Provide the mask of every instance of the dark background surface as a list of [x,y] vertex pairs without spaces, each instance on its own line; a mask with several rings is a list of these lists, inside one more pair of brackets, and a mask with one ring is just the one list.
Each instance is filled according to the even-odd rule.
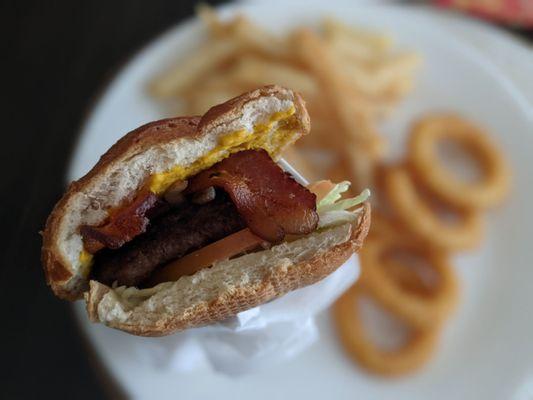
[[2,244],[0,277],[1,287],[1,342],[0,398],[58,398],[97,399],[105,396],[102,386],[89,361],[91,357],[86,351],[70,313],[70,305],[55,298],[46,286],[40,264],[40,239],[38,232],[43,226],[47,215],[64,190],[64,173],[80,126],[100,92],[122,64],[141,47],[169,27],[194,13],[194,1],[168,0],[131,1],[23,1],[1,2],[1,102],[2,126],[0,150],[3,184],[0,199],[0,213]]
[[[194,2],[170,0],[128,1],[64,1],[2,2],[0,13],[1,23],[1,98],[2,128],[0,150],[3,176],[0,200],[1,242],[0,295],[2,336],[1,340],[0,398],[63,398],[92,399],[118,395],[109,391],[110,384],[102,384],[102,371],[87,351],[70,314],[70,304],[56,299],[45,285],[40,265],[40,238],[37,232],[43,227],[46,216],[63,191],[65,169],[80,126],[98,95],[121,65],[141,47],[167,28],[193,14]],[[523,37],[533,38],[532,33],[522,33]]]

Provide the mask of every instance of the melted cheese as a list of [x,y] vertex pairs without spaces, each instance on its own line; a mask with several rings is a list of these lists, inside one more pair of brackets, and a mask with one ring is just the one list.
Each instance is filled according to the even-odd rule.
[[155,174],[150,177],[149,186],[150,190],[157,194],[163,193],[174,181],[185,179],[200,172],[210,167],[223,159],[236,152],[244,150],[262,148],[272,155],[278,151],[291,137],[290,131],[283,129],[278,129],[272,132],[272,127],[278,122],[288,118],[295,113],[295,108],[293,106],[287,110],[274,113],[269,119],[267,123],[254,125],[252,132],[244,129],[228,133],[219,138],[218,146],[188,166],[182,166],[178,165],[165,172]]
[[79,255],[80,269],[81,274],[85,277],[89,276],[88,275],[93,262],[93,255],[90,253],[84,250],[82,250]]

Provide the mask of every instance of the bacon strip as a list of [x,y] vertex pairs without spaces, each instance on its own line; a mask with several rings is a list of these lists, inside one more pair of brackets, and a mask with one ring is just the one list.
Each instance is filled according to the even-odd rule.
[[220,188],[226,191],[235,205],[239,213],[243,217],[251,231],[261,238],[270,242],[281,242],[286,234],[306,234],[315,230],[319,219],[316,209],[316,196],[297,182],[277,165],[264,150],[247,150],[236,153],[190,179],[186,193],[193,193],[211,186]]
[[149,222],[149,217],[153,216],[154,212],[164,206],[157,195],[149,191],[142,191],[132,202],[120,208],[110,215],[108,222],[101,226],[97,227],[84,225],[80,227],[80,232],[83,238],[84,249],[92,254],[104,248],[117,249],[132,239],[145,231]]

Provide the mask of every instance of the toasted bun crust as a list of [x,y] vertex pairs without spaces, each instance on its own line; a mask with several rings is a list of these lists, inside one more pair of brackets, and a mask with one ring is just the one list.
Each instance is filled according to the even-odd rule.
[[165,119],[149,123],[138,128],[124,136],[118,141],[102,156],[98,162],[86,175],[70,184],[66,192],[56,205],[47,220],[43,234],[43,242],[41,254],[41,259],[47,282],[57,296],[64,299],[73,301],[80,298],[87,285],[86,279],[74,271],[72,266],[59,249],[61,223],[67,215],[70,204],[76,194],[81,192],[95,181],[106,170],[120,163],[120,160],[132,154],[140,152],[144,149],[160,143],[164,143],[185,137],[193,137],[198,134],[198,126],[200,122],[200,117],[183,117]]
[[233,316],[240,312],[262,304],[294,290],[317,282],[333,272],[361,247],[370,227],[370,205],[365,203],[358,220],[352,224],[348,223],[288,244],[281,244],[281,251],[271,250],[252,254],[217,264],[190,277],[183,277],[177,282],[164,283],[150,289],[140,290],[132,288],[120,288],[114,289],[95,281],[90,281],[90,289],[86,296],[88,315],[93,322],[101,322],[111,327],[139,336],[164,336],[185,329],[207,325]]

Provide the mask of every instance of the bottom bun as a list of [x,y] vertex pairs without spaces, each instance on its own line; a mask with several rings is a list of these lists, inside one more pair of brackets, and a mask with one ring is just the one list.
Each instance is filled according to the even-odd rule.
[[274,246],[270,249],[219,262],[210,268],[204,269],[191,276],[185,276],[174,282],[166,282],[149,289],[139,289],[132,287],[111,288],[96,281],[90,281],[90,289],[85,295],[89,317],[94,322],[99,322],[135,335],[146,336],[161,336],[185,329],[207,325],[233,316],[242,311],[252,308],[281,296],[291,291],[317,282],[336,270],[355,252],[359,250],[370,226],[370,205],[365,203],[358,220],[310,234],[303,238]]

